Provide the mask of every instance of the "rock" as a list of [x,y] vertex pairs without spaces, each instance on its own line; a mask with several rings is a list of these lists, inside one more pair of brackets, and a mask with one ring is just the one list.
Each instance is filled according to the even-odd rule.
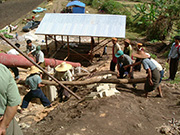
[[86,95],[85,99],[88,100],[96,99],[98,94],[97,92],[92,92],[87,96]]
[[19,126],[23,129],[31,127],[29,126],[31,125],[29,125],[25,123],[20,123]]
[[169,126],[162,126],[160,129],[160,133],[166,134],[170,133],[171,129],[171,127]]

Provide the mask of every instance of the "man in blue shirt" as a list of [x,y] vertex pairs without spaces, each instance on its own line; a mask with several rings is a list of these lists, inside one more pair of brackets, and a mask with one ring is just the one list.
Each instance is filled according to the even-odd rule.
[[[129,74],[129,78],[134,79],[133,73],[133,69],[134,68],[130,67],[126,69],[124,69],[124,66],[128,65],[133,64],[133,62],[129,55],[124,54],[122,50],[119,50],[115,55],[115,56],[117,59],[117,63],[118,75],[116,75],[120,78],[125,78],[124,75],[125,73],[125,77],[128,73]],[[133,84],[133,86],[136,90],[136,84]]]
[[44,86],[45,85],[40,83],[42,82],[40,75],[41,69],[40,71],[37,67],[33,66],[32,66],[29,72],[30,75],[26,78],[25,83],[26,86],[29,86],[30,90],[25,96],[23,99],[22,105],[21,106],[22,110],[23,110],[28,107],[28,105],[32,98],[40,98],[41,102],[42,102],[43,106],[51,106],[51,104],[49,100],[47,98],[42,91],[40,87]]
[[162,97],[162,92],[159,86],[160,84],[160,73],[157,68],[155,64],[150,60],[150,56],[146,55],[144,51],[139,51],[138,54],[133,54],[133,56],[138,58],[142,59],[142,60],[136,63],[129,65],[124,68],[126,68],[137,65],[142,63],[144,68],[145,69],[147,74],[148,74],[147,77],[144,87],[145,92],[145,96],[146,98],[148,97],[148,93],[156,89],[157,87],[158,89],[159,95],[156,96],[161,97]]
[[176,36],[174,37],[175,41],[172,45],[171,49],[169,53],[167,63],[170,61],[169,72],[169,76],[168,80],[174,80],[176,73],[178,69],[179,58],[179,54],[178,50],[179,52],[178,48],[180,44],[180,36]]

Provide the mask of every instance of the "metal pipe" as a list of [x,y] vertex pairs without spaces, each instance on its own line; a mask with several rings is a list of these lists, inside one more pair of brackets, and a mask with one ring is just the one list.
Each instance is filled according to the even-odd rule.
[[0,36],[3,40],[4,40],[15,49],[28,60],[32,63],[34,64],[32,65],[34,65],[41,70],[53,80],[64,88],[71,94],[75,97],[80,100],[81,98],[73,92],[67,87],[64,85],[53,76],[51,75],[45,70],[31,59],[20,50],[14,45],[9,42],[1,33]]
[[[3,53],[0,53],[0,63],[1,63],[9,67],[18,67],[27,68],[33,66],[33,64],[27,60],[24,56],[20,55],[15,55]],[[55,67],[63,62],[65,61],[63,60],[59,60],[52,58],[44,58],[45,66]],[[79,63],[68,61],[65,62],[69,64],[70,64],[74,67],[78,67],[82,65]],[[32,57],[28,57],[30,58],[34,61],[36,60]]]

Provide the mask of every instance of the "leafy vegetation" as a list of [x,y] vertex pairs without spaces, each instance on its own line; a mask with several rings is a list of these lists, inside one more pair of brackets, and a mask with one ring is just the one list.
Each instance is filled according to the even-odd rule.
[[137,27],[138,25],[141,29],[146,31],[147,38],[150,40],[155,39],[160,40],[164,40],[169,33],[172,29],[174,23],[176,23],[177,27],[177,31],[179,32],[180,25],[179,21],[180,15],[180,0],[152,0],[152,2],[150,3],[139,4],[135,5],[136,10],[136,14],[134,17],[135,22],[136,20]]
[[158,57],[154,54],[150,53],[150,56],[154,59],[156,59]]

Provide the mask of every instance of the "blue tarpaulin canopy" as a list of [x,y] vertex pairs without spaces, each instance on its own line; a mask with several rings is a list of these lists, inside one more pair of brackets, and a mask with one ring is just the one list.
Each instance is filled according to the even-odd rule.
[[85,7],[85,4],[79,1],[75,0],[76,1],[69,2],[66,6],[66,7],[73,6]]

